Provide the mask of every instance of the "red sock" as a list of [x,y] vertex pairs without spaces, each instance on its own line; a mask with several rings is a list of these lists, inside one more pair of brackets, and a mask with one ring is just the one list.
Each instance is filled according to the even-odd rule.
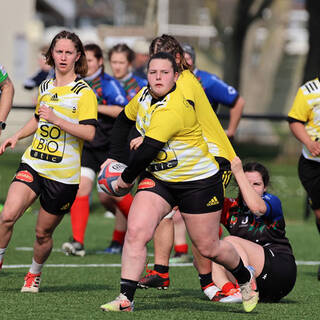
[[222,292],[226,293],[230,291],[231,289],[235,288],[235,285],[231,282],[230,281],[226,283],[222,288]]
[[219,238],[220,240],[223,233],[223,230],[220,224],[219,229]]
[[175,252],[180,253],[187,254],[188,252],[188,244],[183,244],[179,245],[175,245],[174,248]]
[[90,211],[89,206],[89,196],[84,196],[80,197],[76,197],[76,198],[71,208],[71,217],[72,231],[74,240],[80,242],[83,246],[84,242],[84,238]]
[[126,195],[120,201],[116,203],[117,206],[120,210],[125,216],[127,218],[129,213],[130,207],[132,203],[133,199],[133,197],[130,193]]
[[112,241],[116,241],[123,245],[124,244],[124,240],[126,232],[127,231],[120,231],[115,229],[113,233]]

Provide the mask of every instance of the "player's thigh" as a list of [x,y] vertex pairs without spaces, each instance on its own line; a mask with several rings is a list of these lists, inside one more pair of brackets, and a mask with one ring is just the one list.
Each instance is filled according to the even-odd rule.
[[212,242],[219,240],[219,225],[220,221],[221,209],[220,211],[208,213],[198,214],[193,214],[185,213],[181,212],[183,218],[185,222],[188,233],[193,243],[198,247],[198,245],[207,243],[212,245]]
[[36,199],[37,195],[29,186],[23,183],[14,180],[10,186],[8,192],[6,200],[1,215],[1,219],[4,221],[16,221],[25,211]]
[[128,230],[133,229],[143,229],[147,233],[154,232],[156,227],[164,216],[171,210],[171,206],[167,201],[157,194],[153,192],[147,191],[141,191],[136,194],[130,208],[130,213],[128,216]]
[[254,267],[256,272],[256,276],[259,276],[262,270],[264,265],[265,259],[264,251],[262,246],[251,241],[234,236],[228,236],[224,238],[224,240],[230,242],[234,246],[238,253],[243,259],[245,263]]
[[37,235],[43,236],[47,235],[51,235],[62,220],[64,216],[63,214],[52,214],[48,212],[47,212],[42,206],[39,211],[39,212],[36,225],[36,231]]

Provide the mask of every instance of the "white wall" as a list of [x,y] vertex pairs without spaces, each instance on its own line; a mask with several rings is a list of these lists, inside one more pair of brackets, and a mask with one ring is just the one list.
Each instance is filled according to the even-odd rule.
[[26,105],[31,104],[33,94],[24,90],[22,85],[25,78],[34,72],[36,67],[32,58],[33,54],[37,54],[39,39],[41,36],[41,24],[35,20],[35,0],[12,0],[8,1],[0,1],[0,42],[1,46],[0,55],[0,62],[6,69],[15,86],[15,92],[14,105]]

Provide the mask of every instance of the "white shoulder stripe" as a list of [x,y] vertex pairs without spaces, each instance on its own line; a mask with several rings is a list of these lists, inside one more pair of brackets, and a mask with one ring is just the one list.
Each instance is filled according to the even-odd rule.
[[314,80],[309,81],[302,86],[301,88],[304,94],[309,94],[314,93],[312,94],[319,93],[320,93],[320,83],[318,79],[314,79]]

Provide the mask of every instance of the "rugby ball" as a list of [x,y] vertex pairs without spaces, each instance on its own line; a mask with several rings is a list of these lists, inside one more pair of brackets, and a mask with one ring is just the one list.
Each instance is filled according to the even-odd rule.
[[122,173],[125,169],[127,167],[125,164],[118,162],[115,161],[110,163],[101,170],[98,176],[98,183],[102,190],[108,194],[108,195],[121,197],[122,196],[126,195],[131,189],[131,187],[129,188],[122,189],[117,192],[114,190],[114,186],[118,177],[120,177]]

